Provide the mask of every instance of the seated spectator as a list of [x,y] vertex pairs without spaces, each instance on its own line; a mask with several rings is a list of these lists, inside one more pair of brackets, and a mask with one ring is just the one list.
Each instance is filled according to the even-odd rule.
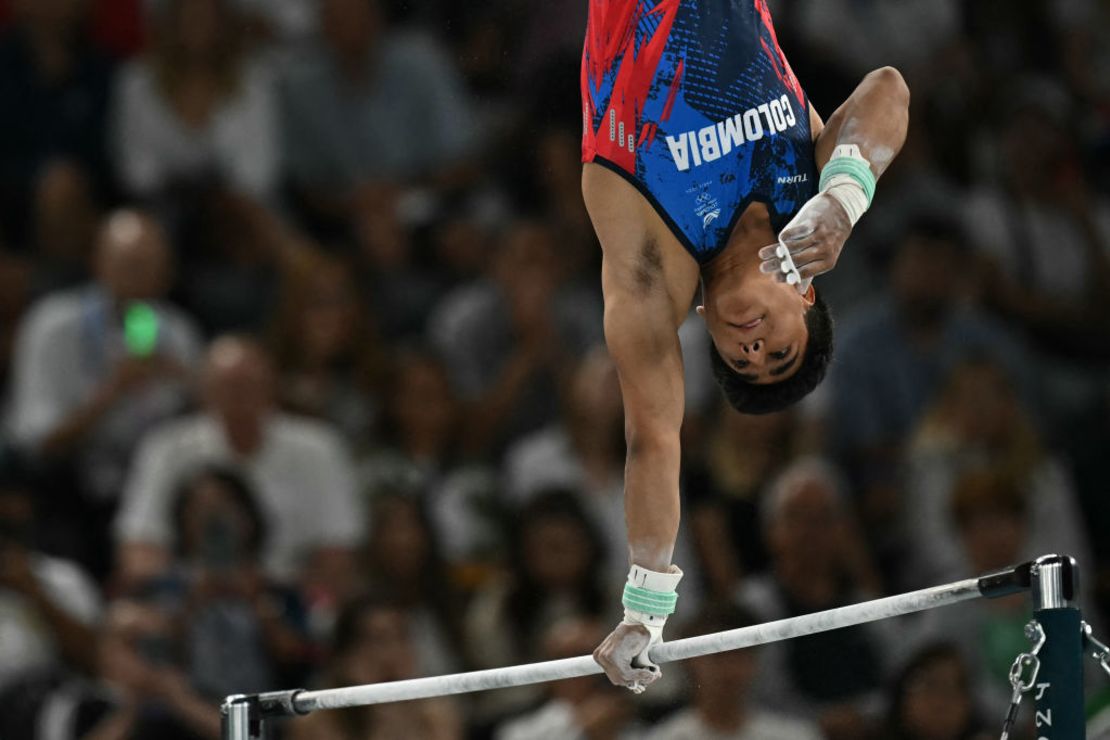
[[146,57],[128,63],[119,74],[113,124],[113,156],[123,185],[132,196],[148,199],[164,197],[185,186],[214,185],[225,190],[263,200],[274,190],[278,169],[277,123],[271,86],[264,71],[245,56],[242,43],[242,22],[233,0],[170,0],[152,5],[155,32]]
[[37,212],[44,172],[54,165],[62,163],[93,183],[93,191],[100,191],[110,184],[105,147],[112,67],[106,57],[87,40],[88,3],[69,0],[15,0],[11,4],[14,24],[0,36],[0,106],[20,114],[4,116],[0,124],[0,220],[10,241],[17,247],[33,242],[31,215]]
[[1024,77],[1007,89],[1004,125],[998,133],[996,180],[980,187],[966,203],[968,229],[988,262],[989,276],[984,285],[990,307],[1025,331],[1036,350],[1046,388],[1055,407],[1073,414],[1100,389],[1110,349],[1110,200],[1095,191],[1085,177],[1079,142],[1076,105],[1069,92],[1051,80]]
[[376,409],[371,394],[379,375],[380,352],[371,323],[372,319],[349,267],[343,261],[322,255],[307,260],[302,269],[290,275],[272,332],[274,353],[280,376],[280,400],[287,410],[319,418],[333,424],[352,445],[367,444],[374,425]]
[[[1032,616],[1028,597],[1019,594],[1001,599],[978,601],[953,610],[938,609],[925,613],[918,628],[919,640],[924,643],[936,640],[954,639],[966,659],[981,704],[990,716],[1004,716],[1012,691],[1008,678],[1009,669],[1017,655],[1028,650],[1030,646],[1023,629]],[[955,522],[961,546],[972,573],[989,573],[1019,562],[1027,548],[1030,521],[1029,499],[1006,471],[987,470],[969,473],[960,478],[954,486],[949,511]]]
[[[962,233],[942,217],[922,216],[911,223],[890,259],[888,291],[847,316],[842,323],[838,360],[829,371],[830,406],[827,427],[837,431],[829,439],[855,485],[861,487],[862,511],[869,535],[878,540],[882,532],[890,532],[899,499],[893,481],[896,463],[910,433],[952,367],[970,356],[986,356],[997,360],[1023,382],[1024,355],[1004,331],[973,309],[961,308],[962,276],[966,274]],[[875,543],[885,549],[889,543]]]
[[99,226],[103,217],[94,188],[95,184],[82,169],[62,160],[56,160],[42,168],[36,181],[36,195],[31,223],[30,243],[34,254],[34,268],[31,287],[35,296],[76,287],[89,281]]
[[976,710],[976,702],[968,667],[963,655],[955,645],[948,643],[935,643],[924,647],[914,654],[891,684],[887,719],[884,726],[872,736],[877,740],[987,740],[990,736]]
[[506,441],[536,430],[553,420],[558,412],[558,388],[578,358],[602,341],[601,308],[595,294],[567,281],[550,227],[541,222],[517,222],[504,233],[487,277],[451,292],[441,301],[428,325],[429,335],[445,359],[455,385],[467,406],[467,430],[463,441],[473,454],[501,453]]
[[172,616],[156,604],[144,599],[127,598],[111,603],[99,641],[100,678],[112,698],[112,707],[89,734],[83,736],[83,740],[115,740],[157,738],[167,740],[217,740],[220,736],[220,719],[218,705],[195,690],[182,666],[181,648]]
[[911,546],[910,579],[902,585],[911,589],[966,576],[970,572],[950,514],[955,483],[967,473],[982,469],[1007,471],[1021,491],[1030,511],[1028,536],[1018,557],[1027,560],[1048,552],[1068,552],[1083,562],[1093,562],[1076,494],[1065,466],[1045,445],[1029,411],[1023,406],[1009,378],[996,362],[974,358],[953,368],[940,394],[923,419],[908,450],[908,463],[901,529]]
[[295,685],[303,682],[310,648],[306,636],[306,612],[298,593],[271,582],[263,573],[259,559],[267,539],[267,525],[255,495],[244,479],[227,468],[211,467],[200,470],[183,481],[172,505],[176,546],[175,561],[169,572],[141,588],[163,606],[173,605],[181,634],[182,667],[197,691],[214,702],[229,694],[262,691],[277,685]]
[[271,532],[262,559],[266,574],[287,584],[302,578],[333,598],[341,598],[352,585],[354,552],[362,537],[364,519],[354,492],[354,478],[350,460],[337,433],[327,426],[283,414],[274,408],[274,374],[269,357],[259,344],[244,338],[229,336],[215,340],[208,351],[202,377],[204,408],[200,414],[156,428],[141,442],[115,525],[120,575],[125,582],[136,582],[165,571],[175,547],[172,512],[173,496],[184,476],[205,465],[224,464],[239,470],[255,489]]
[[[879,597],[878,580],[848,506],[848,501],[835,470],[823,462],[804,458],[790,465],[771,485],[762,514],[771,567],[769,575],[743,579],[737,598],[763,622],[830,609]],[[757,701],[772,710],[815,721],[830,740],[858,739],[868,725],[868,715],[874,712],[879,689],[894,648],[891,622],[881,622],[767,645],[762,649],[760,677],[754,693]]]
[[[560,488],[582,493],[583,506],[604,529],[607,542],[619,542],[626,539],[623,480],[624,458],[624,423],[622,402],[615,366],[603,347],[599,346],[584,357],[574,370],[560,421],[519,440],[506,452],[503,476],[505,495],[515,505],[522,505],[543,491]],[[612,548],[610,567],[622,582],[628,569],[627,555],[622,548]]]
[[[474,597],[466,614],[466,645],[472,663],[481,669],[538,661],[541,637],[553,623],[569,617],[602,618],[614,604],[602,581],[605,545],[595,523],[590,520],[573,492],[554,490],[535,497],[513,516],[506,562],[509,571],[503,577],[488,584]],[[523,708],[539,697],[539,689],[529,686],[489,694],[476,699],[476,716],[486,720]]]
[[[340,687],[417,678],[417,650],[409,621],[402,610],[374,597],[359,597],[345,606],[336,622],[330,655],[322,678],[327,687]],[[424,740],[462,740],[463,727],[455,701],[451,698],[437,698],[315,713],[293,720],[288,727],[288,740],[393,740],[397,738],[420,738]]]
[[488,559],[501,540],[498,524],[490,514],[496,507],[496,479],[485,467],[468,462],[463,454],[463,409],[451,385],[445,365],[436,353],[422,347],[396,348],[392,353],[381,393],[384,404],[378,441],[382,444],[365,455],[359,467],[361,487],[372,498],[382,493],[406,493],[424,500],[441,536],[445,556],[456,566]]
[[57,675],[75,672],[94,673],[96,668],[95,635],[101,607],[98,590],[89,577],[74,563],[46,555],[36,547],[36,502],[39,496],[28,468],[7,449],[0,453],[0,691],[42,674]]
[[[553,682],[547,685],[548,700],[538,708],[499,726],[494,733],[494,740],[625,740],[637,740],[645,735],[636,718],[632,695],[622,688],[614,686],[600,675]],[[544,660],[555,660],[576,657],[590,653],[600,642],[606,634],[599,622],[584,619],[568,618],[552,625],[543,638]]]
[[[187,401],[187,381],[200,354],[199,335],[190,319],[163,299],[170,286],[170,252],[164,233],[155,221],[140,212],[120,211],[106,218],[97,241],[94,282],[84,287],[47,296],[31,307],[20,328],[13,371],[10,427],[16,440],[31,453],[49,460],[52,466],[71,464],[80,485],[79,495],[64,495],[52,523],[68,522],[79,530],[70,537],[85,546],[75,553],[99,571],[103,570],[107,543],[96,539],[106,528],[121,492],[134,446],[148,430],[179,412]],[[129,312],[137,305],[153,311],[153,346],[136,342]]]
[[420,673],[424,675],[440,675],[455,672],[459,669],[457,646],[463,644],[460,620],[461,604],[440,551],[439,538],[425,508],[416,497],[393,493],[382,493],[373,500],[369,537],[360,569],[371,592],[388,594],[396,607],[405,611],[413,635]]
[[[285,157],[292,181],[311,215],[332,225],[358,218],[360,209],[386,201],[395,207],[400,187],[445,178],[471,154],[474,136],[469,102],[459,78],[449,59],[430,38],[394,32],[387,28],[379,0],[325,0],[319,4],[320,43],[308,50],[290,69],[284,90]],[[358,191],[366,186],[374,197],[366,197]]]
[[[760,677],[759,668],[761,647],[719,653],[692,659],[685,663],[692,687],[691,706],[677,712],[646,736],[650,740],[817,740],[823,736],[815,724],[766,711],[754,701],[755,687]],[[753,615],[737,607],[724,604],[713,604],[705,607],[701,614],[686,622],[682,630],[683,638],[752,626],[758,623]]]
[[736,414],[723,401],[698,455],[685,464],[683,474],[683,490],[690,504],[689,513],[695,546],[707,585],[718,599],[728,598],[743,575],[765,572],[769,564],[761,529],[760,516],[767,485],[800,450],[801,436],[797,412],[792,410],[773,414],[755,416]]

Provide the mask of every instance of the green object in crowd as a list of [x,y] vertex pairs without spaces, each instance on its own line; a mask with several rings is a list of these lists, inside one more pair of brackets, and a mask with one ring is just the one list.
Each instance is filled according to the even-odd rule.
[[129,353],[135,356],[144,357],[151,355],[157,344],[159,333],[159,319],[154,309],[148,304],[144,302],[135,302],[127,309],[124,319],[124,340]]

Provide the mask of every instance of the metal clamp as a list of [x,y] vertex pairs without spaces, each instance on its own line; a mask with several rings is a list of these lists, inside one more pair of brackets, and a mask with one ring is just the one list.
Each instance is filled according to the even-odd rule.
[[1035,620],[1027,624],[1024,631],[1026,636],[1033,644],[1031,651],[1022,653],[1016,658],[1010,670],[1009,678],[1013,691],[1010,706],[1004,722],[1001,740],[1008,740],[1017,718],[1021,702],[1025,694],[1029,693],[1036,684],[1041,664],[1038,656],[1047,640],[1043,627]]
[[1085,648],[1089,651],[1091,656],[1103,669],[1110,676],[1110,647],[1100,641],[1094,637],[1092,627],[1086,622],[1081,622],[1081,629]]

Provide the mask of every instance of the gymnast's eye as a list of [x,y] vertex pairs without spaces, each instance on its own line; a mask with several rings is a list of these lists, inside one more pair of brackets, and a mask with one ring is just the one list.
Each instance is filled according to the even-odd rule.
[[789,347],[777,352],[771,353],[770,358],[777,360],[785,359],[789,353],[790,349]]
[[741,359],[733,360],[733,364],[736,369],[744,369],[750,365],[749,361]]

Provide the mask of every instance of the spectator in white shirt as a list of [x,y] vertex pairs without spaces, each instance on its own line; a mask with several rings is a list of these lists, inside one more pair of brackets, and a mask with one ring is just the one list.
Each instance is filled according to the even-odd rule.
[[183,477],[204,465],[222,463],[237,468],[255,487],[272,531],[262,561],[269,575],[284,583],[311,578],[314,586],[340,598],[349,590],[354,550],[362,539],[365,519],[357,502],[351,462],[338,433],[325,425],[279,413],[274,407],[274,372],[269,358],[257,342],[229,335],[214,341],[209,350],[202,376],[204,412],[155,430],[141,443],[116,523],[119,568],[124,582],[135,582],[163,571],[173,549],[171,506],[174,492]]
[[[759,671],[759,649],[749,649],[719,653],[689,660],[686,665],[694,689],[691,706],[676,713],[648,736],[650,740],[817,740],[822,736],[816,725],[765,711],[752,703],[752,693]],[[759,622],[752,614],[732,605],[718,604],[705,607],[704,611],[685,626],[682,636],[689,637],[751,626]]]
[[95,585],[74,563],[40,553],[33,540],[35,525],[35,492],[25,467],[8,452],[0,455],[0,690],[6,690],[17,684],[60,669],[95,671],[95,625],[100,616],[101,604]]
[[146,198],[164,195],[166,188],[213,179],[229,191],[264,199],[273,189],[278,173],[278,148],[277,125],[271,81],[264,69],[248,60],[242,49],[242,18],[229,0],[168,0],[154,10],[154,35],[149,55],[125,65],[118,78],[113,117],[112,148],[119,177],[130,194]]
[[[170,251],[160,226],[143,213],[122,210],[109,216],[100,230],[94,261],[95,280],[86,286],[48,295],[33,305],[19,327],[13,361],[9,429],[17,444],[28,453],[48,460],[53,471],[72,470],[77,480],[51,499],[54,510],[45,512],[54,538],[66,540],[68,551],[98,573],[107,568],[107,530],[125,479],[133,448],[148,430],[182,410],[189,397],[187,382],[201,351],[198,331],[184,313],[163,300],[170,284]],[[128,316],[137,308],[147,335],[143,347],[128,340]]]

